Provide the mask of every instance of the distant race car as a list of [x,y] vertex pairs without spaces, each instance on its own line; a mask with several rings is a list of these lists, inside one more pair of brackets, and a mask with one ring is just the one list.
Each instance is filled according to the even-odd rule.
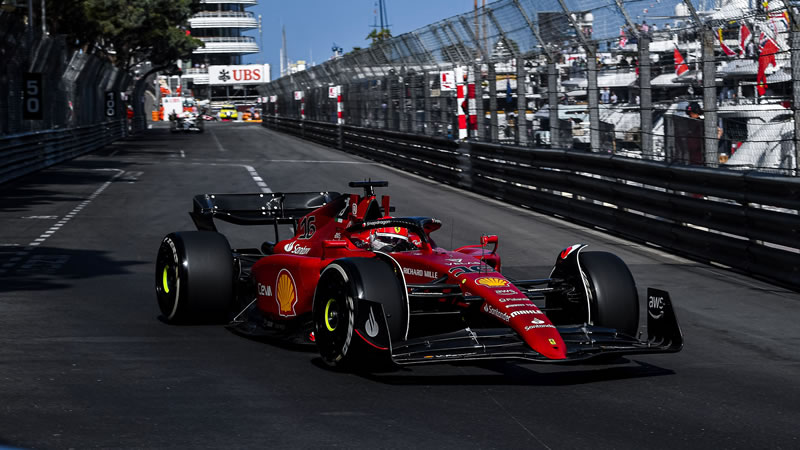
[[238,111],[235,105],[223,105],[218,114],[220,120],[234,120],[238,118]]
[[[315,342],[322,359],[330,365],[364,369],[425,363],[504,358],[553,363],[574,363],[632,354],[681,351],[683,339],[668,293],[651,287],[647,294],[647,339],[639,338],[639,300],[633,277],[623,261],[611,253],[586,251],[583,244],[568,246],[558,256],[549,277],[529,280],[512,280],[502,275],[497,236],[481,236],[481,243],[450,250],[439,247],[430,236],[442,223],[429,217],[393,217],[388,195],[378,199],[373,188],[388,186],[388,182],[350,182],[350,187],[363,188],[363,195],[312,192],[198,195],[194,199],[194,209],[190,214],[198,230],[170,233],[161,242],[155,266],[155,287],[159,308],[168,323],[222,323],[244,335],[277,337],[295,342]],[[216,231],[215,219],[241,225],[272,225],[277,242],[265,242],[256,248],[231,249],[226,237]],[[279,229],[288,225],[294,229],[292,238],[278,240]]]
[[197,114],[185,112],[176,115],[171,121],[170,131],[174,132],[189,131],[201,133],[204,132],[204,123]]

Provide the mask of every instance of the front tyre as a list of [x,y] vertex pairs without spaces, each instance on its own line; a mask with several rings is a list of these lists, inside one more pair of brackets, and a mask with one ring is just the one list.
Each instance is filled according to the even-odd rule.
[[313,319],[315,326],[315,340],[322,359],[328,364],[334,366],[343,365],[352,354],[351,349],[355,335],[356,300],[354,290],[346,271],[337,263],[333,263],[325,269],[321,276],[315,293],[313,309]]
[[155,288],[159,307],[165,320],[170,323],[220,323],[227,320],[233,296],[234,268],[230,246],[226,238],[219,233],[206,231],[172,232],[162,240],[157,256],[155,270]]
[[314,297],[313,310],[313,320],[315,327],[315,340],[322,359],[331,366],[360,370],[382,369],[391,364],[390,349],[391,342],[405,339],[408,327],[408,306],[401,274],[397,273],[389,263],[377,258],[345,258],[333,262],[324,269],[318,282]]
[[579,256],[581,267],[587,278],[592,297],[590,315],[592,323],[597,326],[612,328],[635,338],[638,329],[639,315],[639,305],[637,289],[632,275],[626,264],[616,255],[605,252],[581,252]]

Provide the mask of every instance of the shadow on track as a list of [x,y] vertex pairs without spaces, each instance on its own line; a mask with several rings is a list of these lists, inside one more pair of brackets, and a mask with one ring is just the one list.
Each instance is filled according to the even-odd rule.
[[35,251],[19,262],[17,266],[0,275],[0,292],[25,291],[39,291],[59,289],[71,286],[69,280],[84,279],[131,273],[127,268],[130,266],[144,263],[137,261],[123,261],[110,259],[107,252],[103,251],[49,247],[38,247]]
[[[637,360],[622,359],[612,368],[608,364],[591,366],[548,366],[548,372],[532,370],[530,365],[525,363],[517,364],[505,361],[484,362],[473,364],[449,364],[450,368],[456,369],[460,366],[469,366],[493,371],[497,374],[478,374],[448,373],[439,375],[415,374],[413,368],[401,368],[396,371],[385,373],[353,373],[365,379],[384,384],[397,386],[412,385],[439,385],[443,386],[462,385],[478,386],[493,385],[560,386],[566,386],[638,378],[671,375],[675,374],[674,371]],[[327,365],[319,358],[315,358],[311,363],[321,370],[340,371]]]

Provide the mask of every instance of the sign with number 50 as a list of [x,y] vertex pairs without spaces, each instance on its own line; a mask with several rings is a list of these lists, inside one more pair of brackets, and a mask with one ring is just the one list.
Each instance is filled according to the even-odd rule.
[[42,73],[23,73],[23,120],[43,120],[42,92],[43,90]]

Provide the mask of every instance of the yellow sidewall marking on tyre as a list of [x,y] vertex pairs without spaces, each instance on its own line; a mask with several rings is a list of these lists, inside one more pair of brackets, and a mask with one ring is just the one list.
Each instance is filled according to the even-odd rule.
[[325,324],[328,331],[333,332],[335,329],[335,327],[332,327],[329,320],[329,314],[330,308],[332,304],[335,304],[336,300],[332,298],[328,300],[328,301],[325,308],[324,319],[325,317]]
[[169,294],[168,272],[168,266],[165,266],[163,270],[162,276],[162,280],[163,288],[165,293]]

